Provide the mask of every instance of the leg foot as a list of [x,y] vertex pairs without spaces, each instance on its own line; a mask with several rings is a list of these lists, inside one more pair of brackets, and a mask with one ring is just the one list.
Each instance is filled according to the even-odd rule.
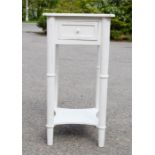
[[104,147],[105,139],[105,129],[98,129],[98,146],[100,147]]
[[47,128],[47,145],[53,145],[53,128]]

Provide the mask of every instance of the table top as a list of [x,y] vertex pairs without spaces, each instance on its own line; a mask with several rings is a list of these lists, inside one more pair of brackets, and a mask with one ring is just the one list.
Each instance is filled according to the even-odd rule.
[[90,14],[86,13],[43,13],[44,16],[51,17],[100,17],[111,18],[116,16],[113,14],[96,14],[88,13]]

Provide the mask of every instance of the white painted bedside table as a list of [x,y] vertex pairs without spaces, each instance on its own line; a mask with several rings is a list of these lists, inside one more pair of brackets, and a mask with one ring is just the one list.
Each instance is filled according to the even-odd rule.
[[[99,147],[103,147],[105,139],[106,117],[107,92],[108,78],[108,67],[109,55],[110,25],[111,17],[115,16],[112,14],[75,14],[63,13],[65,14],[57,13],[44,13],[44,16],[47,16],[47,123],[46,128],[47,126],[47,144],[52,146],[53,142],[53,136],[54,126],[64,124],[79,124],[92,125],[98,127],[98,143]],[[56,62],[55,58],[56,54],[56,47],[61,44],[73,45],[97,45],[99,50],[98,55],[97,77],[96,96],[96,105],[94,108],[84,109],[75,109],[59,108],[57,105],[57,83],[58,85],[56,66]]]

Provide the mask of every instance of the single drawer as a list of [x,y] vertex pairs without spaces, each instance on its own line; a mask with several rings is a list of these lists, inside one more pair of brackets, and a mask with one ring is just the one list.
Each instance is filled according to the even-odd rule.
[[98,28],[98,23],[99,25],[98,21],[87,21],[89,22],[81,21],[60,21],[58,24],[58,40],[94,40],[94,41],[98,40],[98,33],[99,29]]

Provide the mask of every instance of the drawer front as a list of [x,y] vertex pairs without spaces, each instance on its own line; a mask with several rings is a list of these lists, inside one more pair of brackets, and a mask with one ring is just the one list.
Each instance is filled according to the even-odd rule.
[[81,21],[61,21],[60,23],[59,21],[58,28],[58,40],[89,40],[87,41],[92,40],[98,40],[98,22],[96,21],[87,21],[89,22]]

